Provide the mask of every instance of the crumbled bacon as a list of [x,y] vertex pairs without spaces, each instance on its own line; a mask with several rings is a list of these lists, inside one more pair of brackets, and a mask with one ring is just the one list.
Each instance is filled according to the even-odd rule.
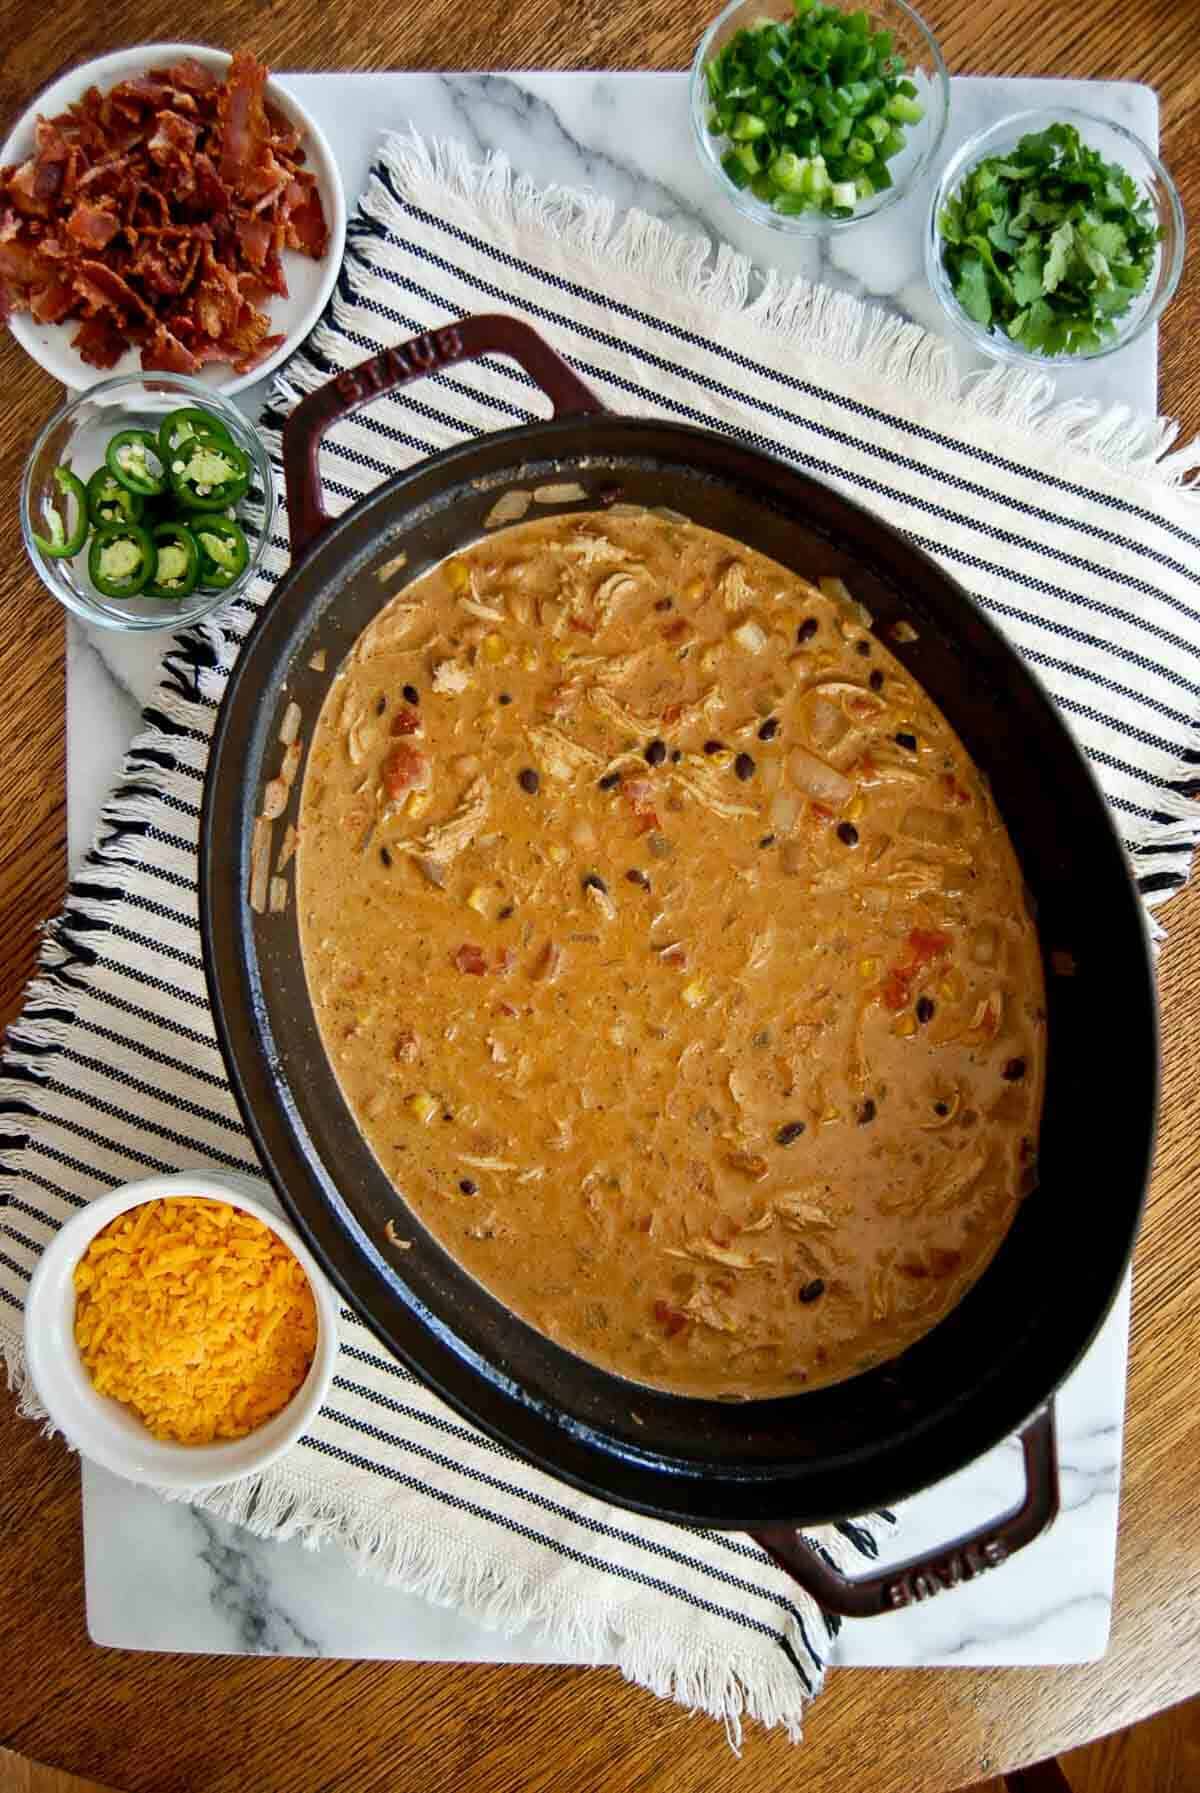
[[315,177],[308,171],[299,134],[265,99],[266,68],[247,52],[237,52],[223,81],[190,58],[125,80],[105,94],[91,87],[66,114],[36,121],[33,153],[20,165],[0,168],[0,324],[14,311],[27,311],[42,322],[79,321],[72,346],[92,366],[111,368],[131,344],[140,348],[143,368],[194,373],[211,361],[248,372],[282,343],[263,306],[289,291],[280,255],[284,248],[319,260],[328,246],[328,230]]

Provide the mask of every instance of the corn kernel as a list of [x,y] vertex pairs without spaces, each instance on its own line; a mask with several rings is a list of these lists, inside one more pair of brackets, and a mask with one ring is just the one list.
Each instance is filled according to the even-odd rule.
[[458,559],[451,559],[446,564],[445,571],[447,582],[453,592],[462,592],[468,588],[470,580],[469,570],[464,562]]
[[702,1005],[708,1000],[710,993],[710,987],[704,979],[695,979],[685,986],[681,993],[683,1001],[689,1006],[694,1008]]
[[486,886],[478,885],[471,890],[466,899],[466,904],[481,916],[486,919],[490,918],[491,904],[491,892]]
[[720,650],[717,644],[712,644],[702,652],[699,663],[702,670],[706,673],[714,672],[720,664],[721,660]]
[[856,821],[861,818],[865,807],[864,799],[860,796],[854,796],[844,808],[843,814],[849,821]]
[[949,1001],[956,1001],[961,999],[964,989],[962,973],[954,966],[939,983],[939,991],[943,998]]
[[481,653],[484,660],[492,664],[497,664],[506,657],[507,650],[503,637],[494,632],[484,638],[481,649]]
[[426,1090],[410,1096],[405,1103],[408,1111],[419,1124],[428,1125],[437,1113],[440,1105],[434,1096]]
[[553,844],[548,849],[548,856],[555,865],[565,864],[570,856],[567,848],[560,844]]
[[880,967],[879,958],[869,957],[859,961],[859,977],[865,982],[870,982],[878,975]]
[[431,805],[432,799],[430,793],[423,791],[412,791],[409,796],[405,808],[405,812],[411,819],[417,819],[424,815]]
[[537,651],[531,646],[526,646],[522,656],[522,664],[525,671],[534,673],[538,668],[539,663]]
[[915,1033],[917,1024],[912,1014],[906,1013],[899,1016],[895,1024],[894,1032],[901,1037],[910,1037]]
[[706,590],[706,585],[703,577],[697,576],[688,582],[684,590],[684,595],[689,602],[697,604],[703,600]]
[[732,765],[735,758],[733,752],[727,749],[723,749],[707,757],[710,764],[721,769],[725,769]]

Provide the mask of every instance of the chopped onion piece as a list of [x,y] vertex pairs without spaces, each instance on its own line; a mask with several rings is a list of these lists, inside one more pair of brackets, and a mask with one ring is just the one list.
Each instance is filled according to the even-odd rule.
[[269,888],[269,902],[270,912],[274,914],[281,913],[285,910],[288,898],[288,883],[285,877],[275,876],[270,879]]
[[587,496],[584,487],[576,481],[542,485],[534,489],[533,501],[538,504],[548,505],[581,501]]
[[961,829],[958,820],[945,812],[915,804],[905,812],[900,827],[903,834],[913,839],[945,845],[949,845],[958,839]]
[[669,507],[661,505],[651,506],[651,514],[664,521],[677,524],[686,524],[691,520],[681,513]]
[[268,820],[272,820],[282,815],[288,801],[288,787],[281,779],[277,778],[268,782],[263,791],[262,816]]
[[301,710],[298,703],[291,701],[286,708],[281,723],[279,734],[280,743],[285,747],[290,746],[295,740],[298,734],[301,718]]
[[816,691],[806,706],[806,722],[808,735],[813,745],[819,748],[831,748],[844,734],[848,726],[848,719],[840,707]]
[[267,904],[269,873],[273,827],[271,820],[264,816],[256,818],[252,837],[251,874],[249,897],[251,908],[257,913],[263,913]]
[[849,799],[854,789],[853,783],[834,767],[802,747],[794,747],[788,757],[788,772],[794,784],[810,798],[839,806]]
[[798,812],[798,801],[792,793],[781,790],[773,797],[769,810],[769,822],[772,831],[778,834],[789,833],[795,824]]
[[516,489],[505,493],[498,499],[484,519],[484,527],[491,528],[516,522],[524,516],[531,503],[531,494],[526,490]]
[[744,651],[754,654],[760,654],[767,645],[767,635],[758,623],[751,618],[747,618],[732,632],[733,638]]

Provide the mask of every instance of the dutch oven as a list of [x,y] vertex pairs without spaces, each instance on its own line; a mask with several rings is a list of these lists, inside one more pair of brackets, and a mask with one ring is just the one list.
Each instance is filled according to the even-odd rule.
[[[1133,1251],[1152,1149],[1158,1074],[1155,997],[1142,907],[1104,799],[1073,740],[1035,676],[962,588],[909,540],[825,485],[728,435],[676,423],[610,414],[536,333],[516,318],[472,317],[381,353],[303,398],[287,420],[282,444],[293,561],[248,638],[230,678],[212,741],[201,828],[200,917],[212,1007],[234,1092],[268,1177],[336,1286],[384,1343],[464,1418],[549,1473],[605,1500],[675,1523],[749,1531],[827,1609],[861,1617],[919,1598],[998,1563],[1049,1525],[1058,1506],[1052,1396],[1098,1332]],[[411,1250],[393,1252],[384,1233],[397,1193],[358,1129],[325,1054],[307,992],[295,911],[255,914],[247,899],[253,827],[277,760],[281,713],[294,698],[310,731],[337,666],[385,600],[375,569],[402,549],[412,578],[481,537],[495,499],[509,488],[578,481],[591,510],[613,499],[676,510],[806,575],[843,577],[890,647],[941,708],[990,782],[1023,867],[1047,970],[1047,1076],[1036,1185],[987,1271],[948,1317],[899,1357],[839,1384],[779,1399],[734,1403],[676,1396],[634,1385],[563,1350],[492,1298],[414,1218]],[[322,508],[317,449],[328,425],[387,389],[485,355],[511,356],[553,402],[554,418],[461,443],[397,474],[333,521]],[[836,1574],[798,1528],[890,1505],[956,1471],[1015,1431],[1022,1435],[1026,1486],[1020,1506],[924,1559],[850,1581]]]

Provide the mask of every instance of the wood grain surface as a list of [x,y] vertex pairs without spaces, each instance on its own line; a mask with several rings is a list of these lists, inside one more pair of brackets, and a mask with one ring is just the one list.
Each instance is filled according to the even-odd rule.
[[[1193,1392],[1200,1339],[1200,1091],[1193,1069],[1200,1044],[1200,890],[1194,885],[1161,912],[1170,934],[1161,961],[1166,1083],[1157,1169],[1136,1262],[1133,1345],[1113,1644],[1102,1664],[1051,1671],[848,1672],[835,1676],[812,1711],[800,1753],[776,1735],[751,1734],[738,1762],[718,1728],[624,1685],[614,1671],[167,1657],[97,1652],[85,1636],[77,1471],[65,1450],[0,1406],[0,1742],[40,1761],[138,1793],[402,1793],[436,1784],[464,1793],[695,1793],[758,1793],[796,1783],[834,1793],[939,1793],[1073,1747],[1200,1691],[1200,1418]],[[67,0],[43,6],[0,0],[0,125],[5,131],[33,92],[74,62],[129,43],[180,36],[231,46],[245,42],[277,68],[684,67],[715,0],[668,0],[640,9],[606,0],[424,0],[420,6],[361,7],[300,0],[192,0],[185,14],[165,0]],[[30,436],[59,397],[51,382],[7,338],[0,346],[5,416],[0,455],[0,1021],[12,1020],[34,959],[39,925],[64,892],[63,625],[21,553],[14,495]],[[1127,78],[1153,84],[1162,98],[1163,148],[1193,219],[1200,215],[1200,17],[1195,0],[923,0],[953,72]],[[1162,331],[1161,402],[1190,436],[1200,432],[1200,281],[1195,254]]]

